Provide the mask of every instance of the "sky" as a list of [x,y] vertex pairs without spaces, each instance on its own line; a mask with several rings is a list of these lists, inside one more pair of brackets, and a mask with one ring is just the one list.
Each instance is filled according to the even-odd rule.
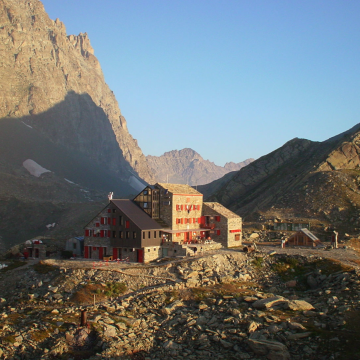
[[192,148],[204,158],[221,165],[231,161],[239,162],[249,158],[258,158],[276,149],[296,137],[320,142],[349,129],[360,122],[360,1],[318,0],[61,0],[41,0],[51,19],[59,18],[66,26],[67,34],[87,33],[96,56],[100,62],[106,82],[114,93],[132,136],[136,139],[144,154],[160,156],[167,151]]

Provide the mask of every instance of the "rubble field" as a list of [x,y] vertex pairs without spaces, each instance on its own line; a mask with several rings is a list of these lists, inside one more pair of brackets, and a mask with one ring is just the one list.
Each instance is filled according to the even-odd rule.
[[360,359],[358,340],[360,333],[360,269],[356,263],[350,264],[315,254],[297,254],[277,253],[270,255],[268,249],[248,254],[239,251],[221,251],[198,258],[186,259],[151,265],[126,265],[93,267],[89,261],[86,267],[75,268],[78,261],[67,267],[67,262],[51,260],[38,263],[31,262],[19,267],[0,270],[0,359],[136,359],[140,360],[185,359],[222,359],[295,360]]

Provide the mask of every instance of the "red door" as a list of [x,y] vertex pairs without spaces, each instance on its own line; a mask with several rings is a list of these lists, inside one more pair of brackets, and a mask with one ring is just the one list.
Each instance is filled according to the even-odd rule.
[[84,246],[84,258],[89,258],[89,247],[88,246]]
[[189,240],[189,233],[188,232],[184,232],[184,241],[186,244]]
[[113,248],[113,260],[116,260],[118,257],[118,253],[117,248]]
[[99,260],[102,260],[103,258],[103,247],[99,247]]
[[137,249],[137,262],[142,263],[144,262],[144,256],[143,249]]

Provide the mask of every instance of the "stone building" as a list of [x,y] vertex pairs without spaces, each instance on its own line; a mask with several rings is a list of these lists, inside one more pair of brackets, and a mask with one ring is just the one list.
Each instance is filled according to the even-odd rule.
[[208,229],[205,236],[209,235],[213,237],[215,241],[221,243],[225,247],[234,247],[242,245],[242,218],[236,214],[226,208],[222,205],[216,202],[205,202],[203,205],[203,228]]
[[92,220],[85,226],[85,240],[84,257],[94,259],[122,259],[127,258],[131,261],[146,262],[154,260],[161,257],[190,255],[216,248],[237,246],[241,245],[242,222],[241,218],[218,203],[204,203],[202,194],[189,185],[158,183],[152,186],[148,185],[132,200],[113,200]]

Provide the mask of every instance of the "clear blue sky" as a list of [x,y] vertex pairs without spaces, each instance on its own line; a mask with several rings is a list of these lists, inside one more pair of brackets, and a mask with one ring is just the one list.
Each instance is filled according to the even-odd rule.
[[295,137],[321,141],[345,131],[360,122],[360,1],[318,0],[122,0],[43,0],[43,4],[50,17],[64,22],[68,35],[87,32],[103,71],[107,83],[114,92],[131,134],[137,140],[145,155],[160,155],[167,151],[191,147],[203,156],[221,166],[228,161],[238,162],[251,157],[257,158],[274,150]]

